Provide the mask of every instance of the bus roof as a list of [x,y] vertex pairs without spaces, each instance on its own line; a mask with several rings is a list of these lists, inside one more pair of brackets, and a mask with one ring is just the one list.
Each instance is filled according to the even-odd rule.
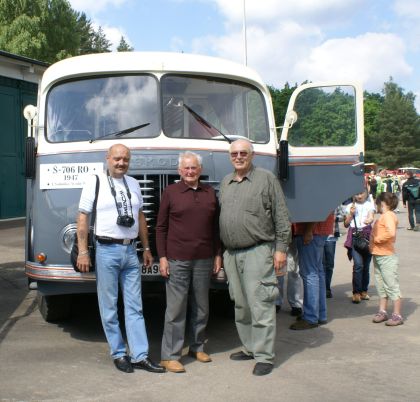
[[165,73],[170,72],[192,74],[210,74],[215,76],[228,77],[247,81],[258,84],[262,87],[266,87],[258,73],[244,65],[220,58],[193,54],[164,52],[112,52],[108,53],[93,54],[73,57],[58,62],[49,67],[45,72],[43,77],[41,91],[44,91],[58,80],[74,78],[79,76],[147,72]]

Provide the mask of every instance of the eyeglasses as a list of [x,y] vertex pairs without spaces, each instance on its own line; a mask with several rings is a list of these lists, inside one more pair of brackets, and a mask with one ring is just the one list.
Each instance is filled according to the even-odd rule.
[[237,158],[239,156],[243,157],[247,157],[249,153],[246,151],[238,151],[234,152],[230,152],[230,156],[233,158]]

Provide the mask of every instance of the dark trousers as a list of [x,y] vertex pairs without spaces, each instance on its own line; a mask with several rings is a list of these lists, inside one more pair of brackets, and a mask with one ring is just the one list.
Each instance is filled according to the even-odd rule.
[[334,268],[334,264],[336,245],[336,241],[326,241],[324,246],[323,263],[324,268],[325,272],[326,290],[331,290],[331,282]]
[[[407,202],[409,223],[411,228],[414,228],[416,224],[420,226],[420,199],[416,200],[410,201]],[[415,215],[415,220],[414,218]]]
[[369,284],[370,276],[369,269],[372,256],[373,255],[369,254],[363,255],[359,253],[352,247],[352,255],[354,264],[353,267],[353,277],[352,281],[353,287],[353,294],[363,292],[367,292]]
[[190,350],[196,352],[204,350],[205,330],[207,325],[209,313],[209,290],[210,280],[213,268],[213,259],[187,261],[169,260],[170,275],[166,283],[166,299],[167,305],[166,310],[163,336],[161,350],[161,356],[162,360],[178,360],[180,359],[184,342],[187,311],[187,304],[189,301],[190,313],[190,337],[189,346]]

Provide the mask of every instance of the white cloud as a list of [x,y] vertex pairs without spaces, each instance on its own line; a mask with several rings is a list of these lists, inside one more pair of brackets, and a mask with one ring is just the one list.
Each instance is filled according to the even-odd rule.
[[129,0],[69,0],[70,3],[73,9],[80,12],[84,12],[89,15],[91,14],[95,14],[109,7],[110,6],[114,6],[118,7],[127,2]]
[[[296,0],[292,1],[266,0],[245,0],[245,6],[247,21],[258,21],[265,22],[287,18],[292,18],[296,20],[309,18],[313,21],[320,19],[331,21],[331,17],[333,14],[335,19],[349,18],[349,10],[356,10],[359,5],[363,4],[364,0]],[[238,23],[242,23],[244,7],[244,0],[214,0],[223,15],[230,21]]]
[[313,48],[308,57],[296,63],[295,74],[301,77],[306,77],[311,80],[348,79],[356,79],[362,81],[368,90],[373,90],[381,87],[390,77],[406,77],[412,74],[413,70],[405,61],[405,45],[399,37],[393,34],[386,34],[368,33],[354,38],[334,39],[328,40],[319,46]]
[[417,0],[395,0],[394,4],[394,8],[397,14],[402,17],[404,18],[413,19],[420,19],[420,8],[419,1]]

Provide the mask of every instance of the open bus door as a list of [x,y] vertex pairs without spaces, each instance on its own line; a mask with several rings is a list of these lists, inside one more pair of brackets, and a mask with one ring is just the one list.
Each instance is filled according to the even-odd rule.
[[309,222],[322,221],[339,205],[351,196],[363,190],[364,183],[363,156],[364,151],[363,118],[363,92],[361,87],[355,83],[337,84],[333,83],[323,84],[310,83],[298,87],[291,96],[280,140],[279,155],[279,175],[286,198],[292,222]]

